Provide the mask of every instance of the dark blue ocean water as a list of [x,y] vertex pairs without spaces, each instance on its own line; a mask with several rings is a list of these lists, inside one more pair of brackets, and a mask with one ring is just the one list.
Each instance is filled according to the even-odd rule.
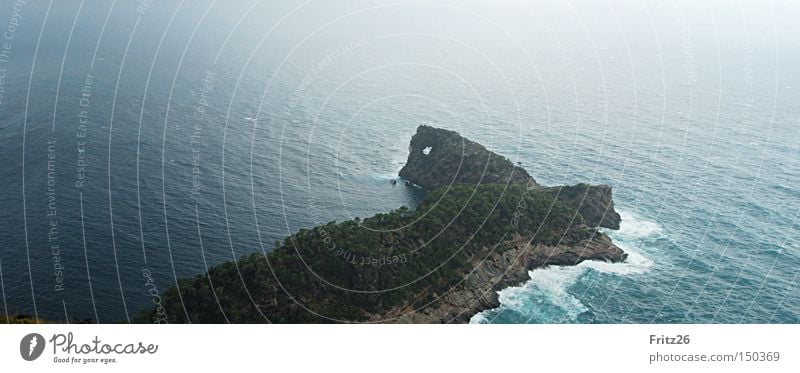
[[12,0],[0,4],[0,27],[11,32],[0,67],[3,94],[0,106],[0,262],[4,311],[43,317],[125,321],[152,303],[152,289],[162,292],[179,278],[204,272],[208,266],[272,247],[274,242],[304,227],[383,212],[420,201],[421,191],[390,185],[406,158],[409,139],[421,123],[453,129],[520,163],[542,184],[603,183],[613,185],[616,204],[623,217],[622,230],[609,233],[630,254],[627,264],[585,263],[575,267],[535,270],[529,283],[501,291],[502,307],[476,315],[472,322],[535,323],[586,322],[797,323],[800,319],[800,224],[797,217],[800,206],[800,29],[792,16],[800,13],[786,4],[757,4],[734,10],[721,4],[678,5],[577,2],[529,4],[342,2],[246,1],[152,2],[32,1],[15,11]]

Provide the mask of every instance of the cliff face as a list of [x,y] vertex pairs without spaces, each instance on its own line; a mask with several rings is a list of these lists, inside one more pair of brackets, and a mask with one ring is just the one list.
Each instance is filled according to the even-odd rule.
[[[527,171],[515,165],[506,158],[487,149],[482,145],[465,138],[453,131],[426,126],[420,126],[411,141],[407,163],[399,173],[402,178],[428,189],[432,189],[455,184],[505,184],[509,183],[539,186]],[[573,186],[560,186],[547,188],[556,198],[579,211],[587,225],[594,227],[601,227],[619,230],[620,216],[614,209],[611,186],[605,185],[578,184]]]
[[420,126],[411,140],[407,162],[400,172],[399,176],[427,189],[433,189],[454,184],[505,184],[509,183],[526,184],[531,183],[535,185],[534,179],[523,169],[514,165],[506,158],[490,151],[482,145],[460,136],[457,132],[426,126]]
[[572,186],[559,186],[547,188],[546,190],[563,202],[579,211],[588,225],[595,227],[601,227],[613,229],[619,229],[621,218],[619,214],[615,211],[614,206],[611,187],[607,185],[600,185],[579,184]]
[[388,317],[392,322],[403,323],[467,323],[474,314],[500,306],[497,292],[509,286],[517,286],[529,280],[529,271],[535,269],[551,265],[568,266],[576,265],[586,260],[597,260],[611,262],[620,262],[625,260],[627,256],[621,249],[614,245],[606,235],[599,233],[594,236],[575,243],[552,246],[541,244],[531,244],[532,240],[528,237],[517,236],[512,240],[502,243],[509,250],[498,250],[481,262],[465,277],[463,282],[442,295],[428,307],[417,310],[406,308],[400,308],[383,315],[376,315],[373,320],[383,320]]

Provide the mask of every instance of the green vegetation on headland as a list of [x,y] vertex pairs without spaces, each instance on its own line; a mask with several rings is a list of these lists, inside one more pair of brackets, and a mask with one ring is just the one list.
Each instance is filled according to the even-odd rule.
[[411,141],[409,158],[400,176],[429,190],[422,204],[414,211],[405,207],[363,219],[329,223],[300,231],[275,245],[269,253],[253,253],[238,260],[217,265],[204,274],[180,280],[166,291],[158,307],[142,312],[136,322],[254,323],[269,322],[289,323],[344,322],[465,322],[476,312],[499,305],[495,290],[526,281],[529,269],[550,265],[573,265],[585,260],[623,261],[627,255],[594,227],[618,228],[619,216],[614,210],[610,186],[585,184],[547,188],[540,185],[523,169],[514,165],[511,161],[451,131],[421,125]]
[[504,243],[516,235],[533,237],[534,243],[553,244],[582,241],[595,232],[584,225],[580,214],[544,191],[522,185],[485,185],[460,185],[431,191],[418,209],[412,211],[404,208],[365,219],[326,224],[297,232],[268,254],[256,253],[243,257],[237,263],[229,262],[214,267],[206,274],[181,280],[164,294],[162,310],[151,310],[138,318],[137,322],[189,322],[202,323],[237,322],[289,322],[364,321],[398,307],[422,305],[433,300],[433,294],[442,293],[455,286],[490,253],[508,248]]
[[536,188],[546,189],[557,198],[576,209],[582,214],[588,225],[615,229],[619,229],[620,216],[614,209],[611,187],[606,185],[591,185],[583,183],[572,186],[545,187],[538,184],[526,170],[513,164],[510,160],[489,150],[482,145],[463,137],[458,132],[427,126],[420,126],[411,141],[408,159],[400,174],[403,178],[428,189],[433,189],[444,186],[463,183],[480,184],[524,184]]

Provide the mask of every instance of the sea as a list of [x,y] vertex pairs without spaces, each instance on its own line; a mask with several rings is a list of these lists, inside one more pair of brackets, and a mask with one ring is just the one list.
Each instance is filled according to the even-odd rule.
[[607,232],[629,255],[625,263],[584,262],[576,266],[534,269],[528,282],[499,291],[501,306],[472,316],[471,323],[800,323],[800,22],[800,5],[791,2],[515,1],[260,1],[6,0],[0,6],[0,310],[52,320],[126,322],[153,305],[178,278],[201,274],[209,267],[254,252],[269,252],[278,241],[302,228],[414,206],[425,196],[423,190],[392,184],[407,157],[409,140],[420,124],[455,130],[522,165],[542,184],[611,184],[622,229]]

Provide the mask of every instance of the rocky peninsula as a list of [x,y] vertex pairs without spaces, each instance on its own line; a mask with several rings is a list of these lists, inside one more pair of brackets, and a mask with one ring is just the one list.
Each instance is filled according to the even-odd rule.
[[411,140],[408,161],[400,172],[399,176],[429,190],[456,184],[522,184],[545,190],[563,202],[579,211],[587,224],[612,229],[619,229],[620,216],[614,209],[611,186],[605,185],[578,184],[573,186],[560,186],[547,188],[539,185],[527,171],[515,165],[507,158],[490,151],[482,145],[465,138],[453,131],[426,126],[420,126]]
[[537,183],[530,174],[507,159],[452,131],[422,125],[412,139],[408,161],[400,173],[401,178],[427,189],[426,197],[416,209],[402,208],[367,218],[327,224],[300,231],[275,245],[271,252],[246,255],[237,261],[217,265],[204,274],[180,280],[164,294],[161,308],[145,311],[137,318],[137,322],[254,323],[380,322],[401,323],[464,323],[478,312],[499,306],[497,290],[527,282],[529,270],[551,265],[575,265],[585,260],[622,261],[627,257],[598,227],[618,229],[620,218],[614,210],[610,186],[581,184],[573,186],[546,187]]

